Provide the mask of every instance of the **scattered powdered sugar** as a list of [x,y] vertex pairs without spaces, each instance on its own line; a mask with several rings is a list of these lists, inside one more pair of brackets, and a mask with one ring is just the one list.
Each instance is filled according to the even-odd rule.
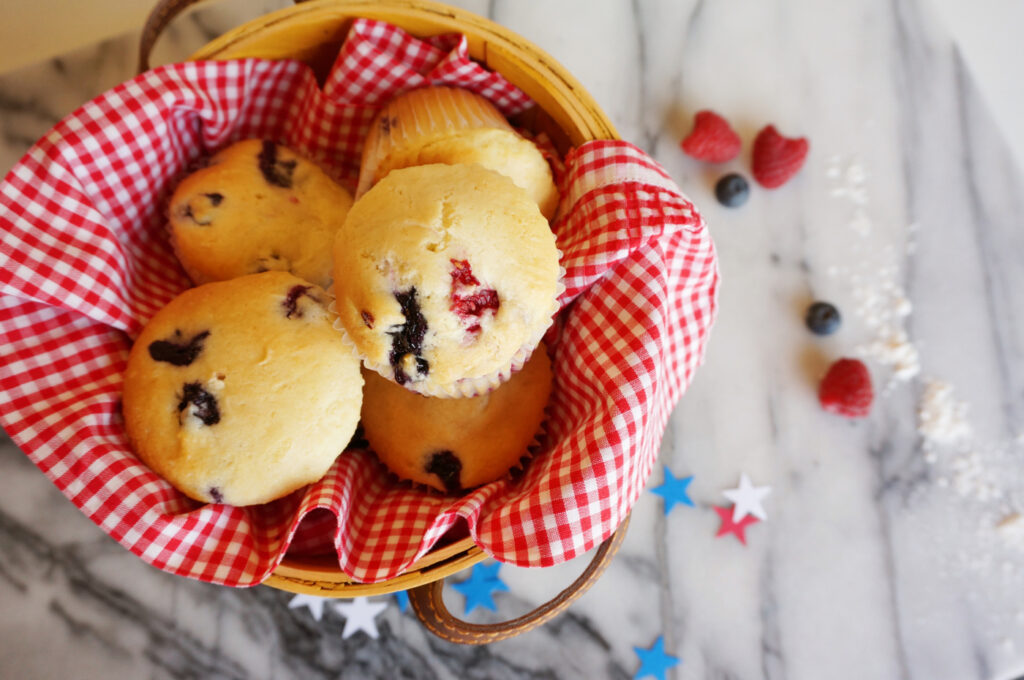
[[954,396],[952,384],[931,378],[926,384],[918,409],[918,432],[923,438],[926,451],[931,450],[936,445],[946,445],[969,441],[973,433],[973,428],[967,419],[968,403],[956,400]]
[[920,373],[919,353],[917,348],[909,339],[906,332],[901,328],[887,328],[882,330],[878,338],[858,348],[858,353],[892,369],[889,387],[898,382],[906,382]]
[[[863,263],[859,268],[834,267],[829,270],[830,276],[846,275],[855,305],[854,312],[870,333],[871,339],[855,348],[860,357],[871,360],[890,370],[887,389],[892,389],[896,384],[909,381],[920,373],[919,351],[906,332],[905,321],[912,311],[912,305],[900,284],[900,270],[898,253],[890,247],[877,252],[872,261]],[[833,156],[825,174],[836,183],[830,192],[832,196],[848,202],[852,208],[847,226],[853,233],[866,238],[873,233],[873,223],[868,210],[867,171],[857,159],[846,161],[840,156]],[[910,254],[915,247],[913,238],[918,228],[916,223],[907,228],[908,238],[903,252]]]
[[923,545],[933,566],[949,577],[968,584],[965,595],[986,612],[1005,649],[1013,648],[1014,642],[1005,632],[1024,626],[1024,613],[1015,605],[1024,585],[1024,448],[1024,433],[1014,433],[1007,442],[992,445],[977,435],[971,422],[969,405],[957,397],[954,385],[938,378],[923,378],[919,347],[908,330],[913,307],[902,285],[905,262],[916,253],[919,227],[915,222],[899,232],[897,225],[876,223],[870,207],[869,174],[857,158],[832,156],[825,172],[832,185],[830,195],[840,201],[847,229],[836,233],[841,261],[827,271],[830,277],[844,284],[849,297],[843,304],[858,324],[847,337],[857,355],[866,361],[879,386],[876,410],[899,390],[918,390],[916,431],[929,483],[909,485],[913,507],[927,509],[927,514],[909,514],[901,520],[928,533]]
[[[983,454],[975,450],[970,450],[962,454],[951,457],[946,463],[946,476],[937,477],[938,486],[952,488],[960,497],[984,503],[1002,499],[1004,494],[998,479],[992,472]],[[930,452],[925,454],[928,461],[934,462],[938,459]]]
[[[918,407],[917,432],[921,439],[924,458],[931,468],[936,485],[947,489],[963,500],[977,504],[978,520],[992,538],[997,537],[1024,553],[1024,516],[1015,509],[1024,507],[1024,491],[1009,472],[1022,464],[1004,447],[981,445],[976,439],[968,415],[968,404],[956,398],[953,384],[929,377],[924,382]],[[906,237],[902,249],[892,246],[876,247],[866,254],[855,244],[844,253],[849,258],[844,265],[828,269],[829,276],[844,278],[852,297],[853,312],[870,336],[854,349],[858,356],[887,371],[883,395],[917,378],[922,371],[918,347],[907,332],[907,320],[914,308],[901,284],[902,261],[915,252],[919,224],[911,223],[905,230]],[[826,169],[826,176],[834,183],[829,194],[849,205],[848,232],[858,242],[873,245],[882,234],[876,232],[869,208],[868,172],[858,159],[832,156]],[[1024,446],[1023,433],[1014,440],[1017,445]],[[862,252],[861,258],[848,256]]]

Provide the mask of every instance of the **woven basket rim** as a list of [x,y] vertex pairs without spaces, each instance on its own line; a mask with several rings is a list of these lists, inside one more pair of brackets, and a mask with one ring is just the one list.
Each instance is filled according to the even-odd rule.
[[[299,25],[317,15],[340,22],[361,18],[377,19],[391,23],[419,38],[445,33],[461,33],[469,38],[469,51],[471,58],[500,73],[520,88],[555,119],[569,135],[574,146],[592,140],[620,138],[613,124],[582,84],[553,57],[521,36],[485,17],[432,0],[310,0],[263,15],[228,31],[205,45],[190,56],[189,60],[227,59],[260,55],[249,52],[252,40],[268,29],[281,30],[291,25]],[[419,31],[409,27],[410,23],[431,25],[433,30]],[[566,116],[555,115],[551,108],[564,109]],[[505,68],[520,69],[522,73],[509,73]],[[500,62],[504,68],[496,68],[492,62]]]

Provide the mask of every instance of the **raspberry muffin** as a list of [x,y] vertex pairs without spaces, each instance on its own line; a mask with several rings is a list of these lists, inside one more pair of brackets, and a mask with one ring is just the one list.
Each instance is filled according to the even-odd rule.
[[330,246],[352,203],[352,197],[317,166],[286,147],[267,140],[252,139],[235,143],[210,158],[206,166],[192,173],[178,185],[170,201],[169,214],[171,241],[178,258],[195,284],[224,280],[264,271],[287,271],[326,289],[330,282]]
[[555,238],[536,204],[508,178],[478,165],[433,165],[396,169],[356,202],[336,240],[334,252],[335,293],[339,322],[369,368],[414,391],[433,396],[471,396],[496,386],[525,362],[552,321],[561,287],[561,271]]
[[361,195],[391,171],[398,168],[437,163],[476,163],[509,177],[529,194],[549,221],[555,214],[559,200],[549,164],[534,144],[516,133],[497,109],[485,98],[465,90],[442,87],[429,87],[408,92],[394,99],[379,112],[368,134],[364,147],[357,196]]
[[362,421],[366,439],[380,460],[399,477],[449,493],[457,493],[501,478],[525,456],[541,426],[551,389],[552,375],[547,353],[542,345],[518,373],[489,394],[469,398],[443,399],[422,396],[404,389],[370,371],[364,371],[365,382]]
[[359,361],[333,327],[323,290],[286,272],[268,272],[200,286],[184,292],[152,317],[132,347],[124,380],[123,409],[126,431],[137,455],[158,474],[194,500],[243,506],[271,501],[321,478],[349,442],[358,423],[363,388]]

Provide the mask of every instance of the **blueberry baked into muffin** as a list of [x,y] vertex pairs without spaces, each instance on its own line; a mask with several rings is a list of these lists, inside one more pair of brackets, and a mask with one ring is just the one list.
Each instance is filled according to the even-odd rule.
[[561,270],[554,235],[535,202],[508,178],[476,164],[434,164],[393,170],[355,203],[336,239],[334,251],[334,290],[340,323],[369,368],[413,391],[433,396],[471,396],[498,385],[525,362],[551,323],[561,286]]
[[542,344],[521,370],[494,391],[476,397],[451,399],[426,397],[407,390],[369,371],[364,371],[365,385],[362,412],[363,431],[370,447],[387,467],[399,477],[449,493],[456,494],[503,477],[527,455],[543,421],[552,383],[550,360]]
[[124,380],[123,409],[126,431],[135,451],[144,462],[182,492],[195,500],[241,506],[268,502],[320,479],[347,445],[359,422],[363,383],[358,359],[333,326],[324,290],[285,272],[268,272],[200,286],[184,292],[153,316],[132,347]]
[[187,274],[196,284],[224,280],[262,271],[286,271],[324,288],[329,285],[331,270],[330,252],[334,237],[352,204],[352,196],[317,166],[286,147],[269,140],[250,139],[233,144],[208,159],[205,165],[188,176],[178,185],[170,201],[169,216],[171,243]]
[[519,135],[488,99],[466,90],[443,87],[429,87],[411,91],[397,97],[383,107],[374,120],[364,145],[357,198],[394,169],[429,164],[477,163],[508,177],[537,203],[543,215],[550,221],[557,210],[558,194],[548,162],[533,142]]

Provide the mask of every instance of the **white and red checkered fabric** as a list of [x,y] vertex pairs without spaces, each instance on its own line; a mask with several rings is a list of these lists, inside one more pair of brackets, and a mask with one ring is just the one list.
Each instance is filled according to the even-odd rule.
[[288,551],[336,551],[341,569],[359,581],[378,582],[401,573],[456,524],[495,558],[518,565],[547,566],[572,558],[610,536],[639,495],[655,460],[669,414],[700,361],[716,308],[717,266],[712,242],[697,211],[655,162],[627,142],[590,142],[568,154],[562,179],[563,212],[554,226],[566,268],[564,307],[549,335],[557,383],[539,452],[519,478],[492,483],[458,499],[396,483],[366,450],[347,450],[323,480],[274,503],[245,509],[191,502],[139,462],[128,447],[119,413],[122,374],[132,340],[155,311],[189,285],[166,242],[164,212],[169,188],[196,160],[231,141],[251,137],[273,138],[312,156],[349,187],[356,179],[362,138],[378,106],[400,91],[433,83],[451,83],[486,95],[509,116],[531,105],[521,91],[468,59],[464,37],[446,35],[424,42],[380,21],[357,21],[323,89],[302,63],[256,60],[180,64],[157,68],[113,89],[72,113],[31,149],[0,185],[0,424],[69,500],[120,543],[160,570],[235,587],[261,583]]

